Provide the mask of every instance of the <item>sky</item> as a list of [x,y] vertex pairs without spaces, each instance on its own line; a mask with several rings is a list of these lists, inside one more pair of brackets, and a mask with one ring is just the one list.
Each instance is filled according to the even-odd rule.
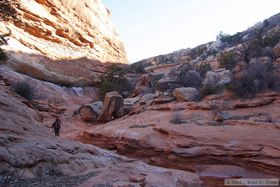
[[125,46],[129,61],[134,62],[150,57],[168,53],[178,50],[192,47],[215,40],[220,31],[231,34],[244,30],[260,21],[280,12],[280,0],[101,0],[105,6],[111,10],[112,14],[112,20]]

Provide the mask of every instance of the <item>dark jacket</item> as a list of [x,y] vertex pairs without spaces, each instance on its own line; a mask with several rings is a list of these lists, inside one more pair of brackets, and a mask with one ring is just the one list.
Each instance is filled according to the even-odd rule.
[[59,119],[55,119],[57,120],[53,123],[52,128],[56,129],[60,129],[61,127],[61,123]]

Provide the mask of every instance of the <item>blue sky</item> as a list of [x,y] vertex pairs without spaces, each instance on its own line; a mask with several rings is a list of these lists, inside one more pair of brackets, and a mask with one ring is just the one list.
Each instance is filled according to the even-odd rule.
[[190,47],[194,47],[203,43],[215,40],[217,34],[221,31],[231,34],[244,30],[250,26],[271,16],[280,12],[280,0],[101,0],[105,6],[111,10],[112,14],[112,20],[118,31],[125,45],[128,56],[130,62],[134,62],[149,57],[167,53],[177,50]]

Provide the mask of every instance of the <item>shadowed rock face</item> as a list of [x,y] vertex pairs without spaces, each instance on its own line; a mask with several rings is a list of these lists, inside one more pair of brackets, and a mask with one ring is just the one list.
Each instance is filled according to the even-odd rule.
[[[9,21],[1,21],[0,26],[0,34],[6,34],[10,30],[10,36],[7,37],[8,45],[2,47],[8,52],[10,59],[6,63],[17,70],[35,77],[41,79],[57,83],[74,84],[90,84],[89,79],[93,82],[98,79],[99,74],[104,72],[104,68],[101,63],[107,62],[122,63],[127,63],[125,50],[120,38],[110,20],[110,11],[103,6],[99,0],[84,0],[80,1],[62,0],[40,0],[22,1],[16,0],[17,6],[14,3],[10,5],[16,10],[17,19],[9,19]],[[85,72],[90,70],[94,73]],[[82,71],[85,74],[81,75]],[[64,70],[62,71],[62,65]]]

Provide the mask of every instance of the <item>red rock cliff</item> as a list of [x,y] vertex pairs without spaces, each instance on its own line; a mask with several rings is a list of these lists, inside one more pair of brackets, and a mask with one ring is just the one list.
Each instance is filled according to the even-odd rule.
[[110,19],[110,11],[101,4],[100,0],[15,0],[13,4],[8,1],[0,3],[9,4],[16,12],[17,19],[11,19],[0,22],[0,34],[6,33],[11,29],[11,33],[8,39],[8,45],[2,47],[8,52],[10,59],[5,63],[19,71],[31,75],[34,77],[57,83],[70,84],[88,84],[98,79],[98,75],[104,71],[104,66],[100,63],[107,62],[127,63],[126,55],[124,47]]

